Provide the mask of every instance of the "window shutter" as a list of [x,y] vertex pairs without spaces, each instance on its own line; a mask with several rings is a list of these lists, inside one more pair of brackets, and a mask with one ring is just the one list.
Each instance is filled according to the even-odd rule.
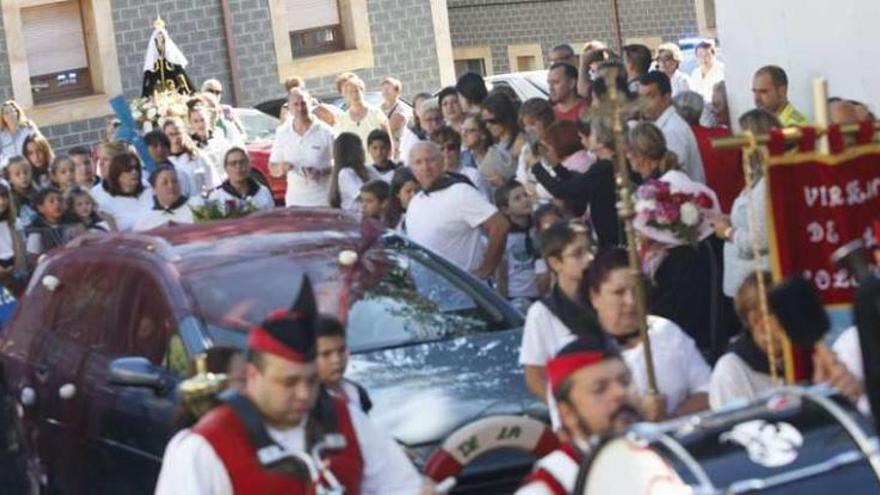
[[75,0],[22,9],[21,13],[25,46],[27,55],[27,61],[31,77],[84,68],[88,66],[79,0]]
[[300,31],[312,29],[327,26],[331,26],[340,24],[337,0],[287,0],[286,4],[287,20],[287,27],[289,32]]

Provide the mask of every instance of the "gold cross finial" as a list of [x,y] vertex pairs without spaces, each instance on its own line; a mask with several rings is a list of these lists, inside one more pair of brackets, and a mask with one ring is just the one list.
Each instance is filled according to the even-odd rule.
[[158,16],[157,17],[154,23],[154,27],[155,29],[164,30],[165,28],[165,22],[160,18],[162,17]]

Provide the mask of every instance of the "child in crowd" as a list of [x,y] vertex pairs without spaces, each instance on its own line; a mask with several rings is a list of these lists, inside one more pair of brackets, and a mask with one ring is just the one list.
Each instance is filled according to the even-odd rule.
[[534,238],[535,232],[532,226],[532,202],[524,187],[518,181],[510,180],[496,190],[494,194],[495,204],[510,223],[510,229],[507,236],[505,254],[496,274],[499,292],[518,308],[525,312],[534,300],[542,295],[538,286],[535,265],[538,255]]
[[368,149],[372,162],[371,167],[381,179],[389,184],[395,171],[400,165],[390,159],[392,148],[390,135],[383,129],[374,129],[368,136]]
[[50,166],[50,175],[51,185],[63,192],[69,190],[75,183],[75,178],[74,163],[68,155],[61,155],[56,157]]
[[360,193],[360,200],[363,218],[372,218],[380,221],[385,217],[390,191],[390,187],[388,183],[381,179],[375,179],[362,186]]
[[23,226],[27,226],[33,221],[36,216],[33,200],[36,193],[31,174],[31,167],[25,158],[21,156],[15,156],[10,159],[4,171],[4,177],[10,185],[11,206],[17,213],[18,218]]
[[31,171],[32,179],[37,186],[42,187],[50,184],[49,171],[50,164],[55,160],[55,155],[50,144],[46,138],[40,134],[32,134],[25,140],[24,149],[24,155],[31,167]]
[[389,202],[386,211],[385,222],[387,227],[405,233],[405,215],[407,207],[411,199],[420,190],[420,186],[409,167],[401,167],[395,171],[391,180]]
[[[538,236],[554,224],[561,221],[565,218],[564,212],[555,203],[545,203],[536,208],[532,215],[533,217],[533,223]],[[549,270],[543,257],[539,257],[535,263],[535,271],[537,283],[541,294],[546,294],[553,282],[553,275]],[[540,253],[540,242],[537,247]]]
[[62,221],[64,212],[62,193],[55,187],[49,186],[39,190],[35,196],[34,203],[38,213],[31,225],[25,229],[27,235],[26,248],[30,265],[34,267],[40,255],[62,245],[68,240],[65,227]]
[[348,362],[349,354],[346,338],[346,330],[342,324],[336,317],[329,315],[320,315],[317,322],[316,339],[316,366],[318,377],[324,387],[332,396],[344,399],[349,403],[357,405],[366,415],[372,407],[372,403],[366,390],[358,384],[344,377]]
[[66,195],[66,222],[81,228],[84,233],[106,233],[116,229],[111,228],[110,222],[101,216],[98,212],[98,205],[87,190],[75,185]]
[[553,224],[540,234],[541,254],[557,280],[547,296],[529,307],[524,328],[519,361],[525,368],[526,385],[532,393],[543,400],[548,400],[545,369],[547,361],[566,345],[578,338],[591,339],[604,338],[594,315],[586,306],[585,297],[580,288],[584,272],[592,260],[592,252],[586,227],[574,222],[563,221]]
[[338,208],[351,213],[356,213],[360,211],[360,205],[358,201],[361,187],[372,179],[376,178],[375,172],[365,166],[365,153],[360,137],[355,133],[343,132],[334,140],[333,153],[334,159],[328,195],[328,202],[331,207]]
[[21,249],[22,245],[16,246],[16,237],[12,229],[18,229],[18,223],[15,219],[11,218],[11,211],[10,206],[11,198],[10,189],[4,184],[0,183],[0,275],[0,283],[3,283],[11,279],[14,263],[16,248]]
[[75,184],[88,191],[102,182],[100,178],[96,176],[94,166],[91,157],[91,153],[86,147],[74,147],[69,152],[69,156],[74,164],[74,180]]

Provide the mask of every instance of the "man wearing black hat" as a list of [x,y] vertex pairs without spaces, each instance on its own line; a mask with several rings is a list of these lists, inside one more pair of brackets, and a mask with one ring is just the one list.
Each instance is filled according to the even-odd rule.
[[[308,452],[324,439],[325,433],[339,433],[345,438],[345,444],[323,459],[332,474],[349,494],[415,494],[422,488],[422,480],[404,453],[389,436],[379,432],[357,408],[320,393],[315,362],[315,308],[311,293],[306,281],[299,300],[292,310],[275,313],[249,333],[245,386],[242,394],[227,393],[222,396],[223,404],[209,412],[191,429],[179,432],[170,442],[166,450],[156,490],[156,494],[222,494],[259,493],[314,494],[315,467],[306,461]],[[327,473],[321,472],[322,481],[328,481]]]
[[560,420],[570,441],[537,462],[534,471],[516,495],[553,495],[570,493],[574,486],[582,458],[590,451],[595,440],[604,435],[622,432],[638,419],[630,372],[617,350],[609,345],[600,345],[580,339],[567,345],[552,359],[547,363],[547,375],[550,387],[557,401]]

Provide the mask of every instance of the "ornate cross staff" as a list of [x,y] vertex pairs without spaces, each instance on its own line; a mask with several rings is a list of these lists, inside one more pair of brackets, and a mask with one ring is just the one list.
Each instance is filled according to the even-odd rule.
[[619,199],[618,208],[618,216],[624,224],[630,267],[636,275],[635,291],[639,333],[643,344],[647,376],[648,393],[654,395],[659,393],[657,385],[651,344],[648,333],[645,289],[633,220],[636,216],[633,198],[634,189],[625,155],[623,122],[622,117],[626,104],[616,85],[618,68],[610,68],[606,76],[608,92],[600,114],[611,119],[611,126],[614,140],[616,167],[616,181]]

